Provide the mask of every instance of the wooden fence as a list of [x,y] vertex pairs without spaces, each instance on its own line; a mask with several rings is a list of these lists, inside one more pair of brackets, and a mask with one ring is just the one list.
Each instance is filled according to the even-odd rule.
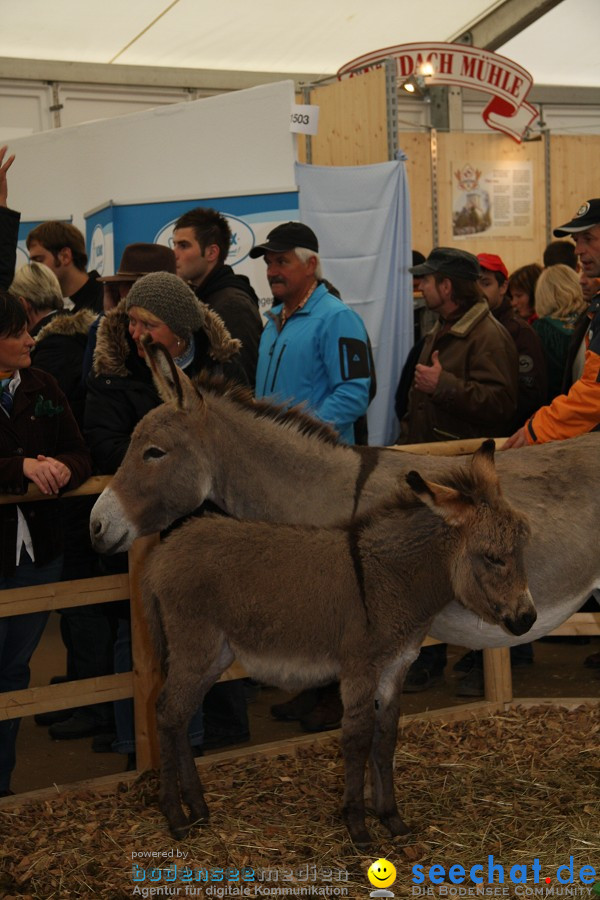
[[[158,765],[158,749],[155,718],[155,703],[161,684],[159,668],[150,640],[141,604],[140,577],[146,558],[158,541],[158,534],[136,540],[129,552],[129,574],[110,575],[2,591],[0,595],[0,617],[129,599],[131,606],[133,671],[0,694],[0,720],[133,697],[134,704],[137,769],[141,771]],[[509,648],[483,650],[485,699],[429,714],[439,718],[453,719],[501,711],[513,700]],[[577,613],[555,630],[553,635],[600,635],[600,613]],[[472,452],[481,444],[480,440],[404,446],[397,450],[439,455],[458,455]],[[110,482],[110,477],[94,476],[76,490],[66,493],[66,497],[99,494]],[[43,495],[31,484],[27,495],[1,495],[0,504],[40,501],[56,502],[57,498]],[[245,671],[235,662],[221,677],[221,681],[244,677]],[[553,702],[572,705],[590,698],[579,699]],[[544,697],[518,703],[548,702]],[[428,637],[424,644],[437,642]]]

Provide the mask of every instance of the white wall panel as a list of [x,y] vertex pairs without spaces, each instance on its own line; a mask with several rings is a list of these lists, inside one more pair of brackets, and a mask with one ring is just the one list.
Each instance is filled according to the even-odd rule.
[[293,82],[288,81],[205,99],[169,105],[129,115],[44,132],[10,142],[10,151],[18,155],[10,174],[10,204],[22,212],[23,219],[34,220],[72,213],[75,224],[83,228],[84,213],[109,200],[122,203],[140,201],[186,199],[269,192],[294,189],[294,138],[289,131],[289,114],[294,99]]

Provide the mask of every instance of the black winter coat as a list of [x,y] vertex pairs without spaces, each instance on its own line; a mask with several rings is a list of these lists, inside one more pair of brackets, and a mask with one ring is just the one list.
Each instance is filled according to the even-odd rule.
[[58,313],[40,321],[30,333],[36,340],[36,344],[32,351],[32,361],[34,366],[48,372],[56,378],[61,389],[66,395],[79,427],[83,429],[85,391],[81,373],[84,354],[86,349],[89,329],[95,320],[95,315],[91,310],[84,308],[72,314],[64,314]]
[[[65,396],[52,376],[35,368],[21,369],[21,382],[16,391],[10,418],[0,410],[0,493],[26,494],[30,482],[23,474],[23,459],[41,454],[53,457],[67,465],[72,474],[67,490],[75,489],[91,475],[91,460]],[[63,550],[63,538],[58,503],[52,500],[23,503],[21,507],[31,533],[36,565],[41,566],[55,558]],[[0,571],[3,576],[13,575],[16,565],[17,506],[13,504],[0,506]]]
[[[139,421],[161,402],[153,383],[150,369],[139,355],[128,330],[128,319],[123,303],[102,318],[98,332],[92,373],[88,376],[84,418],[84,432],[97,471],[103,474],[114,474],[125,456],[133,430]],[[209,354],[209,343],[205,332],[201,330],[195,334],[195,359],[185,371],[190,377],[202,371],[224,376],[243,384],[248,384],[237,354],[225,364],[217,363]]]
[[5,207],[0,206],[0,289],[7,290],[12,282],[14,275],[16,259],[16,251],[18,240],[18,231],[20,220],[20,213]]
[[212,270],[200,287],[193,287],[196,295],[220,316],[232,337],[241,340],[240,361],[245,373],[247,383],[254,389],[260,339],[263,328],[263,323],[259,310],[258,298],[247,277],[235,273],[230,266],[224,265]]

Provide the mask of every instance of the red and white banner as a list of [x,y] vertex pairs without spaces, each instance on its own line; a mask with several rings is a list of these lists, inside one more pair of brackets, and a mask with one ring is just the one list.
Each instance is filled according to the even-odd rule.
[[425,76],[427,85],[454,85],[492,94],[492,98],[482,114],[487,126],[504,133],[520,143],[526,130],[538,116],[538,111],[525,100],[534,82],[529,72],[513,61],[493,52],[461,44],[441,43],[412,43],[394,46],[371,52],[349,62],[338,70],[337,77],[341,79],[381,66],[387,59],[396,59],[398,79],[407,79],[412,75],[422,75],[424,65],[429,73]]

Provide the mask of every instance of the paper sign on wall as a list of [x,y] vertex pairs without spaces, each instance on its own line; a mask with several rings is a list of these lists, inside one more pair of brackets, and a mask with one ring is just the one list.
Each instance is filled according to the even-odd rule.
[[319,107],[315,105],[301,105],[297,104],[292,106],[292,110],[290,116],[290,132],[311,135],[316,135],[318,130]]

